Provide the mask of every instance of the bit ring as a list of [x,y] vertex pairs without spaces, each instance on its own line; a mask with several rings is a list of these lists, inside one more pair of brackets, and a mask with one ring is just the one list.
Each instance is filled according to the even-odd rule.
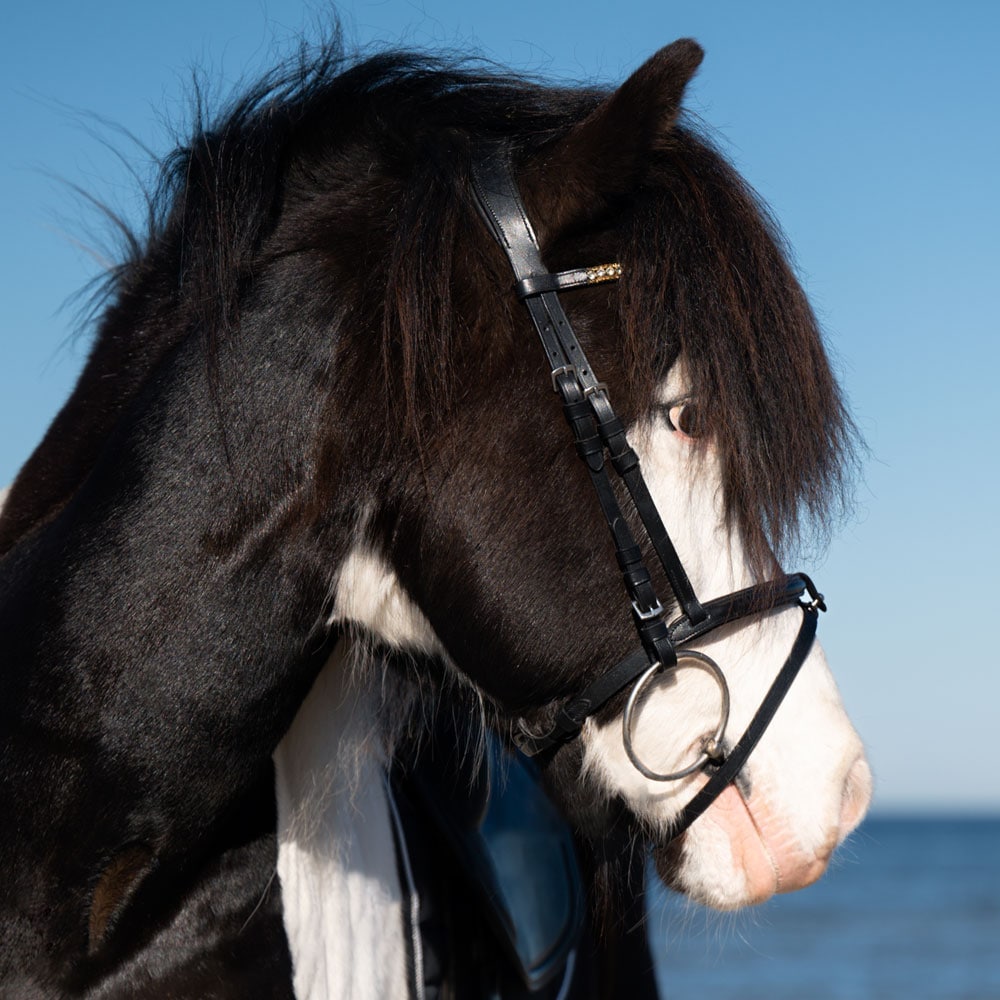
[[710,761],[718,759],[729,717],[730,699],[728,685],[721,669],[712,658],[696,650],[678,650],[677,663],[668,669],[677,671],[685,660],[693,660],[699,668],[704,669],[711,674],[719,686],[722,698],[719,723],[713,735],[703,740],[703,752],[693,763],[682,769],[668,773],[661,773],[651,770],[639,759],[632,745],[632,732],[634,725],[634,711],[645,688],[657,673],[664,668],[659,662],[651,665],[636,681],[629,695],[623,715],[622,735],[625,751],[631,763],[645,777],[654,781],[673,781],[689,776],[701,768]]

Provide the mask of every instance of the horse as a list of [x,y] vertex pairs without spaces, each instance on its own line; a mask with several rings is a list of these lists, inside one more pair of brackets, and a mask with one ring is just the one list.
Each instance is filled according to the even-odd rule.
[[[824,600],[808,578],[779,568],[804,531],[829,524],[848,489],[856,436],[815,320],[767,210],[680,105],[703,53],[684,39],[661,49],[616,89],[548,85],[477,65],[394,51],[352,60],[335,43],[260,82],[165,161],[148,228],[112,274],[92,349],[74,391],[12,485],[0,518],[0,634],[4,635],[0,732],[0,992],[15,998],[176,996],[356,998],[425,995],[413,982],[406,865],[392,780],[443,717],[472,733],[459,751],[430,744],[430,759],[461,758],[475,774],[495,755],[501,784],[523,752],[578,840],[593,932],[627,905],[615,891],[648,855],[666,884],[720,910],[738,908],[812,883],[868,807],[872,776],[813,632]],[[617,995],[599,966],[570,977],[581,995]]]

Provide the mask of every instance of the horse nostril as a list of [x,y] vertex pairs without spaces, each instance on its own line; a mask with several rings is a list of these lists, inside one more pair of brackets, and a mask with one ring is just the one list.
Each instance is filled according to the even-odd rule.
[[848,773],[844,783],[838,835],[838,840],[843,840],[860,822],[868,808],[872,797],[873,783],[871,771],[865,758],[861,755],[854,763]]

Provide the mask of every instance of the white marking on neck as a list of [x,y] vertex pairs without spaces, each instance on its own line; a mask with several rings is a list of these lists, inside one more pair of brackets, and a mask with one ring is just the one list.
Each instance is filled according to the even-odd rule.
[[387,756],[373,708],[374,697],[352,682],[347,639],[336,647],[274,755],[278,814],[278,873],[281,880],[285,927],[292,955],[294,991],[298,1000],[378,1000],[408,996],[407,964],[403,920],[403,902],[383,775]]
[[391,646],[421,653],[443,655],[443,648],[427,619],[405,591],[394,571],[377,555],[366,547],[359,546],[348,554],[339,571],[334,592],[333,610],[329,619],[329,625],[355,623]]

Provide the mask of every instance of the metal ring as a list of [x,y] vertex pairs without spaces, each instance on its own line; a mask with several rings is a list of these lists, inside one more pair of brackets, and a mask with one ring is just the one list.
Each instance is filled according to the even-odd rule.
[[721,690],[722,700],[719,724],[713,736],[703,742],[703,752],[695,762],[680,770],[665,774],[653,771],[646,767],[638,757],[632,745],[633,712],[643,691],[654,675],[662,669],[662,664],[656,662],[638,678],[633,687],[626,704],[623,716],[623,742],[626,753],[634,767],[648,779],[656,781],[673,781],[686,777],[703,767],[706,762],[717,758],[729,719],[730,699],[728,686],[720,667],[707,655],[695,650],[679,650],[677,654],[678,663],[668,669],[677,670],[685,659],[694,660],[713,675]]

